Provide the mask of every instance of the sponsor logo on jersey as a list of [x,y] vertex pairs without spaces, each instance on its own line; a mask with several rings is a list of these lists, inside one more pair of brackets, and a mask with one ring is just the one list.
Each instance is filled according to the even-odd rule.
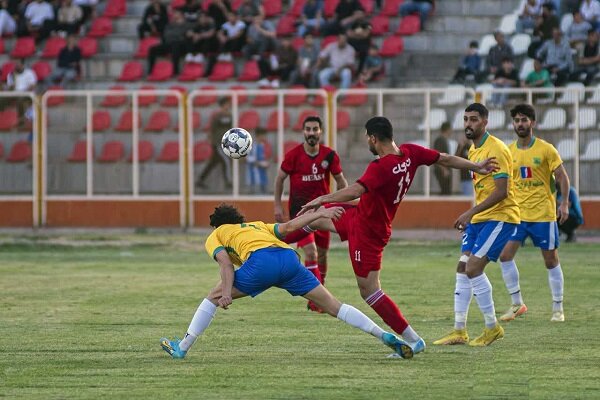
[[540,157],[533,157],[533,162],[536,166],[540,166],[542,161]]
[[302,177],[302,181],[305,182],[316,181],[320,181],[325,179],[325,174],[312,174],[310,175],[303,175]]

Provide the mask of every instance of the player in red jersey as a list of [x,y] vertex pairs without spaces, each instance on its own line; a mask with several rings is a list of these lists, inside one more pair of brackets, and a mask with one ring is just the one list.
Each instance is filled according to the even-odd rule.
[[412,144],[396,145],[393,139],[393,130],[390,121],[383,117],[375,117],[366,122],[366,136],[370,152],[380,157],[371,162],[361,178],[355,183],[342,190],[319,197],[304,205],[300,214],[328,203],[345,202],[361,198],[357,206],[345,205],[346,211],[339,220],[319,219],[307,226],[286,236],[285,241],[296,240],[313,229],[326,230],[338,233],[342,241],[348,240],[350,257],[361,296],[394,331],[401,335],[412,346],[414,354],[425,350],[425,341],[415,332],[391,298],[382,291],[379,279],[383,250],[390,238],[392,221],[402,199],[410,187],[418,166],[437,164],[447,167],[471,170],[479,174],[487,174],[495,168],[495,161],[491,158],[476,164],[464,159]]
[[[330,179],[332,174],[336,182],[338,190],[347,187],[347,182],[343,174],[339,157],[335,151],[328,147],[320,144],[322,132],[322,122],[319,116],[308,116],[303,122],[304,143],[300,144],[288,152],[285,156],[275,181],[274,199],[275,211],[275,221],[284,222],[282,203],[281,199],[285,180],[290,176],[289,211],[290,220],[295,218],[303,205],[319,196],[330,193]],[[330,236],[330,231],[317,231],[298,241],[297,245],[302,248],[305,254],[305,265],[324,285],[327,272],[327,254],[329,246]],[[321,311],[309,301],[308,308],[314,311]]]

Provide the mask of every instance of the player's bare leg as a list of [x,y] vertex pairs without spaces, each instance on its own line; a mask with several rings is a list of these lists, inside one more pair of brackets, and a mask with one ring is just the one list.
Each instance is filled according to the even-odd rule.
[[[320,281],[318,282],[324,283],[318,267],[317,254],[317,247],[314,241],[307,244],[302,247],[305,255],[304,264],[307,269]],[[308,310],[320,313],[323,312],[316,304],[309,300],[307,306]]]
[[549,284],[551,291],[553,302],[553,312],[551,320],[553,322],[564,322],[563,300],[564,284],[564,279],[562,269],[559,261],[557,248],[552,250],[542,250],[542,254],[548,273]]
[[511,307],[500,318],[501,321],[511,321],[520,316],[524,315],[527,311],[527,307],[524,303],[521,292],[519,281],[519,272],[516,264],[514,260],[516,254],[521,244],[519,241],[511,241],[513,240],[507,242],[500,256],[500,262],[504,283],[511,297]]
[[325,281],[327,273],[328,261],[328,248],[324,248],[317,246],[317,263],[320,273],[322,280],[322,284],[325,285]]

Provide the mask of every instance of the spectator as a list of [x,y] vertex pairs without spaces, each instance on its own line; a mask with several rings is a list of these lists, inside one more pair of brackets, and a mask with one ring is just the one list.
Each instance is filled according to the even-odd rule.
[[[297,65],[298,53],[292,45],[291,39],[287,38],[282,38],[280,44],[275,51],[270,57],[261,57],[258,61],[262,79],[258,82],[260,86],[266,86],[270,85],[275,88],[279,86],[279,80],[286,82],[289,80],[292,73],[295,69]],[[274,76],[276,77],[270,84],[267,79],[265,79],[269,76]]]
[[371,37],[372,25],[365,19],[360,18],[356,20],[346,32],[349,44],[355,49],[358,56],[359,64],[357,72],[359,73],[362,71],[371,43]]
[[81,21],[81,25],[85,23],[90,19],[95,16],[96,12],[95,8],[99,0],[74,0],[74,4],[79,6],[82,10],[83,16]]
[[290,79],[291,83],[297,83],[302,84],[307,87],[309,87],[313,81],[313,75],[315,71],[319,56],[319,50],[313,38],[312,34],[306,34],[304,38],[304,43],[298,50],[298,55],[297,68],[292,73]]
[[583,45],[587,39],[588,33],[592,28],[591,24],[583,19],[580,12],[573,12],[573,21],[565,33],[571,47],[579,50],[583,50]]
[[150,33],[151,36],[156,36],[161,37],[168,22],[167,7],[159,0],[152,0],[150,4],[146,8],[141,22],[138,26],[138,34],[140,39],[143,39],[146,35],[146,33]]
[[402,3],[400,7],[399,12],[402,17],[415,13],[419,14],[421,31],[425,29],[425,23],[429,14],[433,8],[433,0],[409,0]]
[[349,88],[352,80],[352,71],[355,65],[355,49],[347,43],[346,35],[342,33],[338,35],[338,42],[331,43],[324,49],[320,53],[317,63],[317,69],[328,61],[328,66],[321,69],[318,75],[320,87],[329,86],[332,78],[339,78],[341,81],[340,89],[345,89]]
[[186,21],[190,23],[194,23],[198,20],[200,11],[201,13],[201,8],[200,4],[198,0],[185,0],[185,4],[177,9],[183,14]]
[[580,81],[586,86],[590,85],[595,76],[600,70],[599,66],[600,62],[599,45],[599,33],[592,29],[588,33],[587,39],[583,51],[583,56],[577,59],[577,67],[571,76],[571,80]]
[[561,86],[566,83],[573,69],[573,62],[571,50],[566,40],[563,39],[561,30],[558,28],[553,29],[553,40],[547,40],[537,52],[537,58],[541,59],[543,66],[549,70],[551,74],[551,78],[555,86]]
[[242,21],[247,25],[245,26],[250,26],[254,21],[254,17],[259,16],[259,15],[264,17],[264,10],[262,6],[259,1],[255,0],[243,0],[237,11],[238,15]]
[[276,39],[275,41],[276,35],[275,26],[269,21],[265,20],[263,15],[258,15],[254,17],[253,24],[249,26],[246,31],[246,43],[243,50],[244,55],[248,60],[254,56],[262,56],[267,52],[272,51],[275,47]]
[[232,60],[231,52],[240,52],[245,44],[245,23],[238,19],[238,15],[232,12],[228,14],[228,22],[222,25],[222,27],[218,34],[218,38],[221,45],[221,54],[219,55],[219,59],[228,61]]
[[536,20],[541,16],[542,10],[542,0],[527,0],[523,5],[523,7],[519,15],[519,17],[516,23],[516,30],[518,33],[522,33],[527,30],[533,30],[536,24]]
[[52,73],[47,79],[48,84],[52,84],[53,82],[60,81],[60,86],[64,87],[66,85],[76,80],[80,72],[81,53],[80,49],[77,45],[77,37],[74,35],[69,35],[67,39],[67,45],[59,53],[56,67]]
[[221,148],[221,142],[223,134],[234,125],[231,113],[231,99],[227,97],[219,99],[219,110],[212,118],[210,124],[210,138],[212,149],[212,153],[210,158],[195,183],[197,188],[206,189],[207,187],[205,181],[212,170],[220,164],[222,168],[222,173],[221,178],[224,178],[226,190],[232,187],[231,180],[231,172],[230,159],[224,153]]
[[308,33],[314,33],[314,31],[319,31],[320,27],[324,25],[325,21],[323,17],[323,0],[307,0],[303,7],[297,34],[300,37],[304,37]]
[[478,53],[478,41],[471,41],[468,48],[466,55],[462,59],[461,63],[458,69],[451,82],[452,83],[463,83],[468,75],[474,75],[478,81],[478,77],[481,65],[481,58]]
[[41,41],[49,36],[55,25],[54,21],[55,15],[52,5],[42,0],[35,0],[28,4],[25,10],[26,27],[27,33],[36,37],[36,42]]
[[150,47],[148,58],[148,73],[151,73],[152,70],[157,58],[165,55],[170,54],[173,66],[173,70],[175,74],[179,74],[179,62],[185,53],[187,44],[185,37],[187,31],[193,29],[193,26],[187,22],[180,11],[176,10],[173,13],[173,21],[166,25],[162,37],[161,43]]
[[200,12],[198,23],[194,28],[186,33],[187,43],[186,53],[187,51],[186,61],[198,63],[203,63],[207,60],[205,71],[205,76],[209,76],[216,61],[216,55],[219,46],[214,21],[205,12]]
[[213,19],[215,25],[219,30],[228,20],[228,15],[232,12],[232,8],[229,0],[212,0],[208,8],[207,12],[209,16]]
[[341,0],[335,8],[334,15],[327,23],[324,27],[325,35],[334,35],[339,33],[343,33],[357,20],[365,16],[364,9],[358,0]]
[[364,66],[359,78],[359,84],[364,85],[368,82],[378,77],[383,71],[383,60],[379,54],[379,50],[376,45],[371,45],[369,49],[369,53],[365,61]]
[[263,128],[257,128],[255,132],[255,139],[251,150],[246,158],[247,166],[246,172],[247,174],[247,184],[253,194],[267,194],[268,178],[268,173],[269,161],[267,155],[267,148],[269,145],[266,132]]
[[[25,59],[20,59],[16,61],[14,70],[7,77],[7,85],[6,89],[10,91],[22,92],[23,91],[35,91],[37,83],[37,78],[33,70],[25,66]],[[31,100],[27,97],[18,97],[15,101],[19,118],[19,126],[21,127],[25,126],[26,113],[31,104]]]
[[512,60],[514,56],[513,50],[510,44],[506,43],[504,34],[500,31],[494,32],[494,37],[496,41],[496,45],[492,46],[486,59],[487,66],[484,75],[489,75],[487,74],[495,75],[500,70],[502,65],[502,61],[507,58]]
[[[470,171],[461,169],[460,171],[461,187],[461,191],[463,195],[468,196],[473,196],[473,180]],[[455,153],[456,156],[461,158],[468,159],[468,155],[472,142],[463,135],[460,135],[460,140]]]
[[559,21],[557,16],[553,12],[553,6],[546,3],[542,5],[542,16],[538,18],[534,31],[531,44],[528,49],[528,56],[531,58],[536,58],[537,51],[542,46],[545,41],[552,39],[552,32],[555,28],[559,28]]
[[[452,170],[448,167],[442,166],[436,163],[434,170],[435,175],[440,187],[440,195],[452,195]],[[449,140],[452,134],[451,126],[449,122],[444,122],[441,126],[439,135],[434,142],[433,148],[441,153],[450,154],[450,144]]]
[[[502,67],[496,74],[492,82],[495,88],[514,88],[519,86],[519,81],[518,72],[515,68],[511,58],[505,58],[502,62]],[[490,102],[497,106],[503,107],[508,97],[508,93],[495,92],[492,96],[492,101]]]
[[15,33],[17,26],[16,21],[12,14],[16,12],[16,10],[11,10],[8,0],[0,0],[0,37],[7,35],[11,35]]
[[596,0],[582,0],[579,10],[583,18],[591,24],[594,29],[598,29],[599,25],[600,13],[600,3]]
[[63,0],[62,5],[58,10],[57,23],[56,30],[65,32],[68,35],[73,34],[77,34],[79,31],[81,23],[83,16],[83,12],[81,8],[77,5],[73,4],[72,0]]
[[[567,235],[566,242],[575,242],[576,240],[575,230],[581,225],[583,225],[584,221],[583,215],[579,199],[575,188],[571,186],[569,190],[568,198],[569,206],[569,218],[562,224],[558,225],[560,231]],[[556,184],[557,204],[561,204],[562,197],[558,183]]]
[[[531,88],[552,88],[553,86],[550,78],[550,74],[547,69],[543,68],[542,63],[539,59],[534,59],[534,70],[529,73],[524,81],[521,86]],[[536,101],[541,98],[545,98],[547,100],[551,100],[554,96],[554,92],[550,92],[546,94],[538,93],[533,93],[533,100]]]

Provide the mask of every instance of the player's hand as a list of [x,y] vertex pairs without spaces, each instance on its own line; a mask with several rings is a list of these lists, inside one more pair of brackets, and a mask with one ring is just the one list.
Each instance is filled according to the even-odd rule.
[[477,163],[478,169],[473,172],[483,175],[486,175],[499,169],[498,164],[495,157],[492,157]]
[[228,306],[232,304],[232,296],[230,295],[222,295],[218,301],[218,305],[224,309],[228,309]]
[[275,205],[274,209],[274,213],[275,221],[279,223],[281,223],[285,222],[284,219],[283,209],[281,205]]
[[564,224],[567,220],[569,216],[569,212],[568,205],[567,203],[561,203],[561,204],[558,209],[558,221],[560,225]]
[[296,215],[301,215],[306,213],[307,211],[311,210],[315,210],[319,208],[323,204],[321,200],[321,197],[318,197],[302,206],[302,208],[298,214]]
[[342,215],[345,211],[346,210],[342,207],[331,207],[327,208],[322,208],[318,210],[318,211],[322,217],[331,219],[337,221]]
[[467,211],[458,217],[456,221],[454,223],[454,228],[455,228],[460,231],[464,231],[470,222],[472,218],[470,211]]

